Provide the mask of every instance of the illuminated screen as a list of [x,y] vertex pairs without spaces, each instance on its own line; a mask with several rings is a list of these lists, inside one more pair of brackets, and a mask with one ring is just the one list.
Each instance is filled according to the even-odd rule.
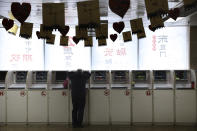
[[183,81],[188,79],[187,76],[187,71],[175,71],[176,80],[183,80]]
[[60,81],[59,82],[66,80],[67,74],[67,72],[61,71],[57,71],[56,74],[56,81]]
[[15,36],[7,32],[6,31],[4,28],[0,28],[0,42],[1,40],[0,47],[0,70],[44,70],[44,47],[43,40],[37,38],[36,34],[36,30],[40,30],[36,28],[33,29],[32,35],[32,38],[28,39],[23,38],[19,37],[20,28],[18,31],[17,35]]
[[146,34],[146,38],[139,40],[139,69],[150,70],[166,70],[185,69],[183,70],[189,69],[189,33],[189,27],[185,26],[180,26],[178,27],[167,27],[159,29],[154,32],[151,31],[147,28],[145,28]]
[[157,80],[166,80],[166,72],[164,71],[155,71],[154,74],[154,79]]
[[0,82],[4,82],[6,77],[7,71],[0,71]]
[[147,80],[146,71],[135,71],[134,74],[134,80],[143,80],[141,81],[146,80]]
[[27,72],[26,71],[22,71],[20,72],[16,72],[16,82],[19,83],[25,83],[26,82]]
[[126,80],[126,72],[124,71],[115,71],[113,77],[114,80],[122,81]]
[[47,80],[47,72],[45,71],[40,71],[36,72],[36,81],[39,82],[46,82]]
[[106,72],[104,71],[98,71],[94,72],[94,81],[106,81]]

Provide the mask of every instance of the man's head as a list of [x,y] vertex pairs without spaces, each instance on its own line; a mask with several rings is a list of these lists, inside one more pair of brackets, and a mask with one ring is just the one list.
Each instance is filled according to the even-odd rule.
[[82,69],[77,69],[77,73],[81,74],[82,73]]

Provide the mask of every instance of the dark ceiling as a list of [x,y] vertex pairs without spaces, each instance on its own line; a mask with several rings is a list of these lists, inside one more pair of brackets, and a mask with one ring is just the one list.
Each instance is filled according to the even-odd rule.
[[[31,3],[31,13],[27,20],[25,21],[34,23],[34,26],[39,26],[42,22],[42,3],[49,3],[47,2],[54,3],[65,3],[65,24],[70,25],[77,25],[78,23],[77,10],[76,3],[82,1],[88,1],[86,0],[13,0],[0,0],[0,15],[4,17],[8,17],[9,19],[9,14],[11,11],[11,3],[14,2],[24,2]],[[149,25],[149,21],[147,18],[144,0],[130,0],[130,8],[127,12],[123,19],[117,15],[112,12],[111,11],[108,6],[108,0],[99,0],[100,14],[101,15],[100,19],[104,21],[108,21],[109,24],[115,22],[120,21],[124,21],[124,22],[128,21],[132,19],[141,18],[143,18],[144,25],[147,26]],[[189,19],[187,18],[183,18],[185,19],[178,20],[177,22],[171,21],[166,21],[167,25],[183,25],[187,24]],[[181,0],[168,0],[169,8],[172,8],[178,5],[183,1]],[[195,23],[197,22],[192,22]]]

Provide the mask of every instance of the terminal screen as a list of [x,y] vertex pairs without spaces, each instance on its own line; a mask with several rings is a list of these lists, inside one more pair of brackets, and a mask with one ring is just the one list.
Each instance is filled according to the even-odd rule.
[[39,71],[37,72],[36,73],[36,82],[46,82],[47,80],[47,72],[45,71]]
[[1,71],[0,74],[0,82],[4,82],[5,80],[5,76],[6,78],[7,71]]
[[94,75],[94,81],[106,81],[106,72],[104,71],[97,71],[99,72],[95,72]]
[[155,71],[154,74],[154,79],[157,80],[162,80],[160,81],[165,80],[166,80],[166,72],[164,71]]
[[122,81],[126,80],[126,72],[124,71],[115,71],[114,74],[114,78],[113,76],[114,80],[120,80],[118,81],[122,80]]
[[187,80],[187,71],[177,71],[175,72],[176,80]]
[[16,82],[19,83],[25,83],[26,81],[27,72],[26,71],[22,71],[20,72],[16,72]]
[[146,75],[146,71],[136,71],[134,75],[135,75],[134,78],[136,80],[146,80],[147,79]]
[[56,80],[57,82],[61,82],[65,80],[66,80],[67,74],[66,72],[62,71],[57,71],[56,74]]

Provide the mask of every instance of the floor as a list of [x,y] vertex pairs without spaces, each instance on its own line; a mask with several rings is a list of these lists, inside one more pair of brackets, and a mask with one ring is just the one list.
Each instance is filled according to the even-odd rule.
[[23,125],[10,125],[4,126],[6,125],[1,125],[0,127],[0,131],[197,131],[197,126],[84,126],[84,128],[73,128],[68,126],[62,125],[27,125],[29,126]]

